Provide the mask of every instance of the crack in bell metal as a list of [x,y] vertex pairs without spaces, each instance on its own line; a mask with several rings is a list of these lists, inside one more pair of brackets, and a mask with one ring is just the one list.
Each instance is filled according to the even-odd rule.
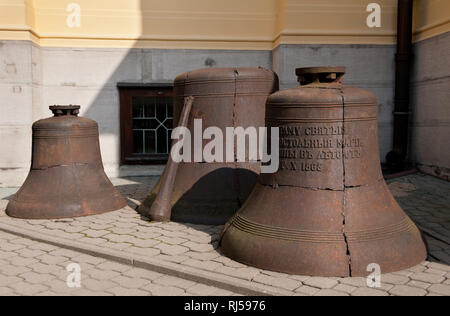
[[[259,127],[264,126],[265,105],[268,96],[278,90],[278,79],[275,73],[269,70],[261,68],[211,68],[194,70],[180,75],[174,80],[174,121],[176,125],[179,120],[185,97],[194,96],[194,101],[187,127],[194,138],[194,119],[202,119],[202,134],[209,127],[218,127],[225,136],[227,127]],[[180,162],[171,198],[172,212],[171,220],[197,224],[222,225],[238,210],[248,197],[255,185],[260,171],[260,162],[217,162],[213,163],[195,162]],[[138,209],[143,216],[147,215],[160,189],[159,182]],[[202,149],[208,144],[210,140],[202,140]],[[190,151],[194,155],[194,141]],[[227,160],[224,151],[223,161]]]
[[104,172],[100,151],[98,125],[95,121],[78,116],[80,106],[71,105],[67,106],[51,106],[54,117],[37,121],[33,125],[32,165],[28,176],[20,190],[15,194],[7,206],[6,213],[12,217],[27,219],[54,219],[78,217],[98,214],[120,209],[127,205],[126,201],[112,184]]
[[292,274],[335,277],[365,276],[371,273],[366,269],[373,263],[380,265],[382,274],[402,270],[420,264],[426,257],[426,248],[420,231],[399,206],[391,194],[383,178],[380,166],[378,142],[378,102],[371,92],[342,84],[345,67],[316,67],[296,69],[301,86],[271,94],[267,102],[266,126],[280,128],[280,168],[276,174],[262,174],[256,187],[243,207],[227,224],[222,232],[221,245],[225,255],[239,262],[264,269]]

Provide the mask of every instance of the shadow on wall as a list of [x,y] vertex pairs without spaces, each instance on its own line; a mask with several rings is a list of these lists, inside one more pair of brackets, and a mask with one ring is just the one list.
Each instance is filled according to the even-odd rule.
[[[205,50],[162,49],[143,48],[136,46],[129,49],[108,48],[104,49],[89,48],[85,49],[63,49],[58,52],[64,56],[64,60],[69,59],[70,65],[58,67],[59,82],[63,82],[77,80],[74,85],[61,89],[69,92],[62,98],[67,103],[78,103],[82,106],[81,115],[95,120],[99,123],[101,148],[105,169],[109,176],[121,176],[117,172],[120,161],[120,105],[117,84],[122,82],[139,84],[146,83],[159,83],[163,84],[172,83],[176,76],[187,71],[208,67],[259,67],[272,68],[272,55],[270,51]],[[151,34],[149,20],[143,17],[142,34]],[[150,1],[141,1],[141,13],[152,9]],[[50,95],[49,101],[45,104],[62,103],[57,94]],[[49,49],[46,54],[59,54]],[[54,58],[49,57],[48,62],[54,63]],[[67,94],[71,98],[64,98]],[[146,41],[142,43],[152,44]],[[74,69],[77,74],[73,75]]]

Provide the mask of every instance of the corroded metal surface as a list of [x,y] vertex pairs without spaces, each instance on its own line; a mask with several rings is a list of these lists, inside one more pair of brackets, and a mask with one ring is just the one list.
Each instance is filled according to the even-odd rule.
[[[159,191],[154,201],[153,202],[148,214],[145,215],[153,221],[158,221],[165,222],[171,220],[171,211],[172,207],[171,203],[171,199],[178,169],[179,163],[175,162],[170,156],[164,172],[161,178]],[[186,97],[184,102],[184,106],[181,114],[181,118],[179,122],[178,127],[186,127],[191,110],[194,99],[193,97]]]
[[329,68],[310,68],[296,70],[301,86],[276,93],[270,96],[267,103],[266,121],[268,126],[280,128],[280,170],[274,174],[260,176],[257,186],[243,207],[227,224],[223,233],[221,243],[224,254],[237,261],[265,269],[293,274],[325,276],[364,276],[369,274],[366,267],[373,263],[379,264],[383,273],[405,269],[418,264],[426,258],[426,250],[420,232],[395,201],[384,182],[380,168],[377,127],[377,101],[373,93],[354,87],[346,86],[341,83],[345,69],[341,67],[335,69]]
[[[261,127],[265,125],[265,106],[267,98],[270,94],[278,90],[278,79],[272,71],[266,69],[240,68],[216,68],[197,70],[185,73],[176,78],[174,84],[174,122],[178,123],[182,109],[184,97],[192,95],[195,99],[187,128],[194,134],[194,119],[202,119],[202,133],[207,128],[213,126],[220,128],[225,136],[227,127]],[[172,197],[172,220],[186,222],[202,224],[224,224],[240,207],[244,203],[255,184],[260,170],[260,163],[191,163],[181,162],[178,170]],[[146,214],[151,206],[159,189],[159,183],[138,209],[140,213]],[[192,161],[194,161],[194,142],[192,142]],[[211,140],[203,140],[202,149]]]
[[30,172],[25,182],[21,188],[9,203],[6,212],[9,216],[30,219],[51,219],[77,217],[97,214],[119,209],[126,206],[126,201],[113,186],[104,172],[101,157],[98,136],[98,126],[96,122],[86,118],[77,117],[80,106],[52,106],[50,108],[55,116],[50,118],[38,121],[33,124],[33,143],[32,164]]

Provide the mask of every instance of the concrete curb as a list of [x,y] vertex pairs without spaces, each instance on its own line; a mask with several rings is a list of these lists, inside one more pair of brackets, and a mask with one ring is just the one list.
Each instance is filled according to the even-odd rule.
[[48,234],[30,230],[24,229],[14,225],[4,223],[0,223],[0,231],[36,241],[94,256],[148,270],[196,282],[234,292],[240,294],[250,296],[291,296],[292,292],[270,286],[260,285],[252,282],[221,274],[198,269],[152,258],[148,258],[143,256],[126,254],[120,251],[111,249],[106,249],[99,246],[89,245],[73,240],[52,236]]

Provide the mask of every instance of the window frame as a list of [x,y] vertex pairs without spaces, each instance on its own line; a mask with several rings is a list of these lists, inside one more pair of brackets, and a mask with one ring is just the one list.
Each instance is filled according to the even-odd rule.
[[[120,104],[120,165],[148,165],[163,164],[167,163],[169,156],[168,154],[137,154],[133,153],[133,97],[173,97],[173,84],[137,84],[119,83],[118,85]],[[169,141],[169,147],[171,142]]]

